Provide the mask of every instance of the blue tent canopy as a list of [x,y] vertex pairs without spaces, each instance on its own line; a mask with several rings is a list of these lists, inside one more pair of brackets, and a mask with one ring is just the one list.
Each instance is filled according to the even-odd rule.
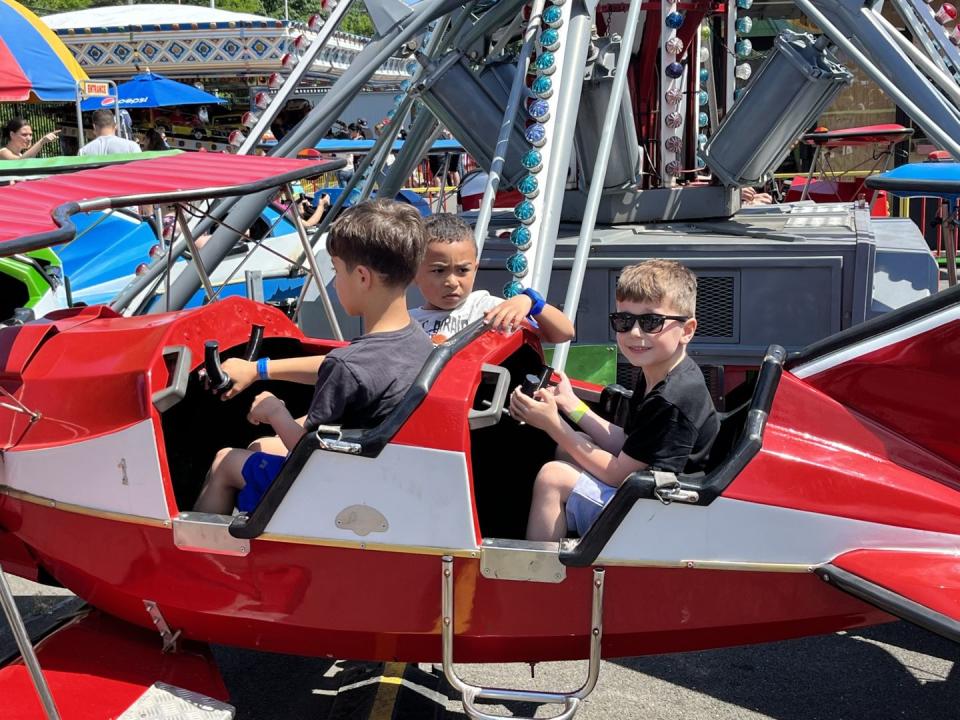
[[898,197],[939,197],[955,202],[960,196],[960,162],[925,162],[906,164],[889,171],[866,178],[865,183],[871,189],[886,191]]
[[[151,72],[147,72],[135,76],[130,80],[117,86],[119,107],[124,108],[146,108],[187,105],[222,104],[226,100],[191,86]],[[113,107],[116,98],[89,98],[82,103],[82,110],[87,111]]]

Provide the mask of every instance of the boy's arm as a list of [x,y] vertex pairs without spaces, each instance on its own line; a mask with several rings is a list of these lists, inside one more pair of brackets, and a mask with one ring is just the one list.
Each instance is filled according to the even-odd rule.
[[288,452],[292,449],[306,432],[302,424],[294,419],[282,401],[269,392],[263,392],[256,397],[248,414],[248,421],[254,424],[267,423],[271,425]]
[[619,487],[630,473],[642,469],[647,465],[619,451],[609,452],[590,439],[577,432],[560,418],[556,399],[552,393],[544,390],[537,391],[535,399],[527,396],[518,389],[512,395],[510,409],[512,415],[518,419],[543,430],[557,443],[558,447],[568,454],[578,466],[604,483],[613,487]]
[[[312,355],[308,356],[280,359],[267,359],[266,366],[268,379],[286,381],[312,385],[316,383],[319,369],[326,355]],[[222,399],[227,400],[237,395],[259,379],[257,361],[248,361],[238,358],[231,358],[224,361],[222,365],[223,369],[233,381],[231,388],[222,395]]]
[[625,434],[622,428],[610,422],[593,412],[574,392],[568,377],[565,373],[559,372],[560,380],[559,384],[546,389],[554,395],[559,411],[577,425],[581,431],[590,436],[597,445],[609,453],[614,454],[619,453],[625,440]]
[[[501,332],[509,332],[517,328],[533,307],[534,301],[529,296],[522,294],[504,301],[487,312],[484,317],[485,322],[490,325],[493,330]],[[533,317],[538,326],[537,331],[541,338],[547,342],[556,343],[566,342],[574,337],[575,331],[573,323],[557,308],[546,303],[539,314]]]

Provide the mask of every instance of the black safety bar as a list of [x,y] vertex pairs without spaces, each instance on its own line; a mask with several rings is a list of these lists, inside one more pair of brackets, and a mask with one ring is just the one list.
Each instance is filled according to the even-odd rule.
[[248,539],[258,537],[263,532],[309,458],[317,450],[337,451],[370,458],[377,457],[424,400],[442,370],[453,356],[486,331],[488,326],[481,319],[472,323],[447,341],[434,348],[414,382],[397,407],[376,427],[368,429],[338,429],[334,432],[327,428],[307,433],[299,442],[287,458],[278,475],[252,513],[236,515],[228,531],[234,537]]
[[[688,504],[707,506],[724,491],[761,449],[766,422],[782,375],[786,352],[782,346],[770,345],[763,360],[748,410],[742,434],[733,449],[720,465],[707,474],[681,475],[677,477],[681,490],[697,492],[697,499]],[[642,470],[631,474],[620,487],[584,536],[572,548],[560,551],[560,562],[576,568],[592,565],[636,502],[642,499],[657,499],[655,492],[657,487],[655,476],[650,470]]]

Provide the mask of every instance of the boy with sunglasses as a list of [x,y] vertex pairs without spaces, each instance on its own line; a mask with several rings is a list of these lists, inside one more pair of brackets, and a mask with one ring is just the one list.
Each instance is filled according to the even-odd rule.
[[[696,279],[693,273],[675,260],[651,260],[624,268],[616,286],[616,312],[610,314],[611,326],[617,334],[617,346],[631,364],[641,369],[630,403],[626,424],[622,429],[592,412],[574,393],[565,374],[557,386],[539,390],[532,399],[518,390],[512,394],[510,412],[515,418],[548,433],[558,446],[558,460],[546,463],[536,477],[527,529],[527,540],[559,541],[572,529],[583,536],[626,478],[633,472],[647,468],[677,473],[703,470],[720,424],[700,369],[685,351],[695,332]],[[561,419],[560,412],[581,429],[580,433]]]

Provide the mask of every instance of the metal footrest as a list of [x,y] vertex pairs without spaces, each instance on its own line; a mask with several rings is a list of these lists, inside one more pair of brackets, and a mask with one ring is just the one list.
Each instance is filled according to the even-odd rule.
[[163,683],[158,681],[148,688],[117,720],[232,720],[235,715],[235,707],[201,694]]
[[453,656],[454,622],[454,599],[453,558],[445,555],[442,559],[442,621],[441,625],[443,666],[444,675],[449,683],[462,694],[462,702],[465,714],[473,720],[497,720],[500,716],[484,712],[475,705],[480,699],[507,702],[526,702],[564,705],[563,710],[549,720],[567,720],[573,717],[580,706],[580,702],[592,692],[598,680],[601,656],[604,569],[594,568],[592,582],[592,604],[589,660],[587,678],[580,688],[571,692],[552,692],[479,687],[465,682],[455,673]]

